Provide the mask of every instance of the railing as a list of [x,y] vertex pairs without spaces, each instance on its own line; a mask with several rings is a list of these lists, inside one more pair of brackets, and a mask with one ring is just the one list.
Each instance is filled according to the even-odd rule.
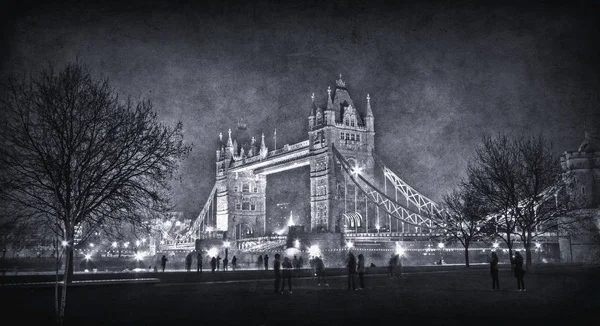
[[[276,156],[285,153],[305,148],[309,146],[309,140],[306,140],[292,145],[286,144],[282,148],[271,151],[267,153],[267,158]],[[231,167],[238,167],[243,165],[260,161],[263,158],[259,155],[256,155],[250,158],[246,158],[232,163]]]

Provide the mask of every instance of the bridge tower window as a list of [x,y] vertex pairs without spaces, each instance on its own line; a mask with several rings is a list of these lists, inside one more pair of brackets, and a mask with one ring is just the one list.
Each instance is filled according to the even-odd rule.
[[258,193],[258,185],[255,185],[254,189],[253,187],[253,192],[256,193]]
[[235,209],[238,210],[242,209],[241,208],[241,204],[240,203],[236,203],[235,205]]
[[350,135],[350,140],[353,141],[355,140],[355,135],[353,134]]
[[242,192],[245,193],[251,192],[249,190],[249,184],[243,184],[242,188]]
[[360,141],[360,134],[357,134],[356,137],[356,141]]
[[234,188],[234,192],[238,192],[239,190],[238,186],[235,186]]
[[242,205],[242,210],[250,210],[250,203],[248,202],[243,202]]
[[257,210],[256,209],[256,204],[251,204],[250,206],[250,210],[253,211]]
[[351,117],[350,124],[353,128],[355,126],[355,122],[356,118],[353,114]]
[[346,133],[342,132],[340,134],[340,140],[344,140],[344,134]]

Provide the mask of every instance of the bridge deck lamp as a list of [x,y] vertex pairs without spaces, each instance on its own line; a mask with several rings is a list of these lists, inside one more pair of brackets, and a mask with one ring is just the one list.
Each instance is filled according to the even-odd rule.
[[354,243],[350,241],[346,242],[346,246],[349,250],[350,249],[354,248]]
[[92,256],[91,254],[85,254],[84,258],[86,259],[84,260],[90,260]]
[[498,242],[494,242],[493,244],[493,248],[496,249],[499,247],[499,243]]
[[136,242],[136,246],[137,248],[140,244],[140,242],[138,239]]

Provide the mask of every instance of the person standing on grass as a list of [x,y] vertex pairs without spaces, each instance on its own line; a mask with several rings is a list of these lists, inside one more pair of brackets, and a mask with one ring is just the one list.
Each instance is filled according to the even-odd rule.
[[220,255],[217,255],[216,262],[217,271],[221,270],[220,269],[220,266],[222,258],[221,259]]
[[262,255],[259,255],[257,262],[257,269],[261,269],[263,265],[263,259]]
[[166,267],[166,263],[168,260],[164,254],[161,259],[161,263],[162,271],[164,272]]
[[514,275],[517,279],[518,287],[518,291],[525,291],[524,279],[525,271],[523,267],[523,258],[520,253],[517,251],[515,252],[514,265]]
[[275,279],[274,284],[274,293],[279,293],[281,277],[281,273],[280,268],[281,270],[280,255],[275,253],[274,268]]
[[359,288],[360,290],[364,290],[365,286],[364,285],[364,281],[365,263],[363,254],[359,254],[358,259],[358,268],[359,284]]
[[191,252],[186,255],[185,261],[186,271],[189,272],[190,272],[192,263],[192,254]]
[[490,265],[490,271],[492,278],[492,290],[494,290],[499,289],[498,268],[498,264],[499,260],[495,252],[492,252],[491,256]]
[[228,259],[226,256],[225,259],[224,258],[223,263],[224,271],[227,271],[228,269]]
[[400,279],[402,275],[402,267],[401,256],[398,254],[397,253],[394,257],[393,274],[395,275],[393,275],[396,279]]
[[287,281],[288,287],[288,293],[292,293],[292,284],[291,286],[292,270],[293,266],[288,257],[285,257],[282,265],[283,269],[283,279],[281,285],[281,293],[285,292],[284,291],[286,281]]
[[348,279],[348,290],[356,290],[355,280],[356,268],[357,263],[356,258],[352,252],[349,252],[347,261]]
[[232,259],[232,265],[233,271],[235,271],[237,266],[237,259],[235,255],[234,255]]
[[265,254],[264,259],[264,266],[265,270],[268,270],[268,262],[269,258],[267,254]]
[[202,271],[202,256],[201,251],[198,251],[197,254],[197,273],[203,272]]
[[213,275],[215,272],[215,270],[217,266],[217,259],[213,256],[210,263],[211,263],[211,268]]
[[326,286],[329,286],[325,278],[325,268],[323,260],[319,257],[315,257],[317,258],[314,258],[314,262],[316,273],[317,278],[318,286],[322,286],[320,285],[323,284]]
[[395,263],[394,262],[394,255],[391,255],[389,260],[387,268],[388,272],[388,276],[391,278],[393,278],[393,268]]

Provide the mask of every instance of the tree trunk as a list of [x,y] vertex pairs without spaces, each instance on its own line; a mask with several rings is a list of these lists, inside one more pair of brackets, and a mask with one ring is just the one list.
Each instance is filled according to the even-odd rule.
[[[69,278],[65,278],[65,284],[71,284],[73,276],[74,270],[73,266],[74,262],[73,255],[74,257],[74,250],[73,246],[70,245],[65,248],[66,250],[66,256],[65,266],[66,274]],[[71,240],[70,243],[74,243],[74,240]]]
[[525,235],[525,239],[524,244],[526,255],[526,270],[529,271],[531,267],[532,263],[531,242],[531,234],[530,230],[527,230]]
[[[58,321],[58,325],[63,325],[64,321],[66,302],[68,284],[70,284],[71,280],[68,273],[73,273],[72,268],[73,246],[69,245],[65,247],[65,251],[66,249],[64,274],[62,286],[62,293],[60,303]],[[68,267],[71,266],[71,268]]]
[[465,251],[465,261],[466,267],[470,267],[469,260],[469,253],[468,251],[469,245],[467,245],[464,247]]

